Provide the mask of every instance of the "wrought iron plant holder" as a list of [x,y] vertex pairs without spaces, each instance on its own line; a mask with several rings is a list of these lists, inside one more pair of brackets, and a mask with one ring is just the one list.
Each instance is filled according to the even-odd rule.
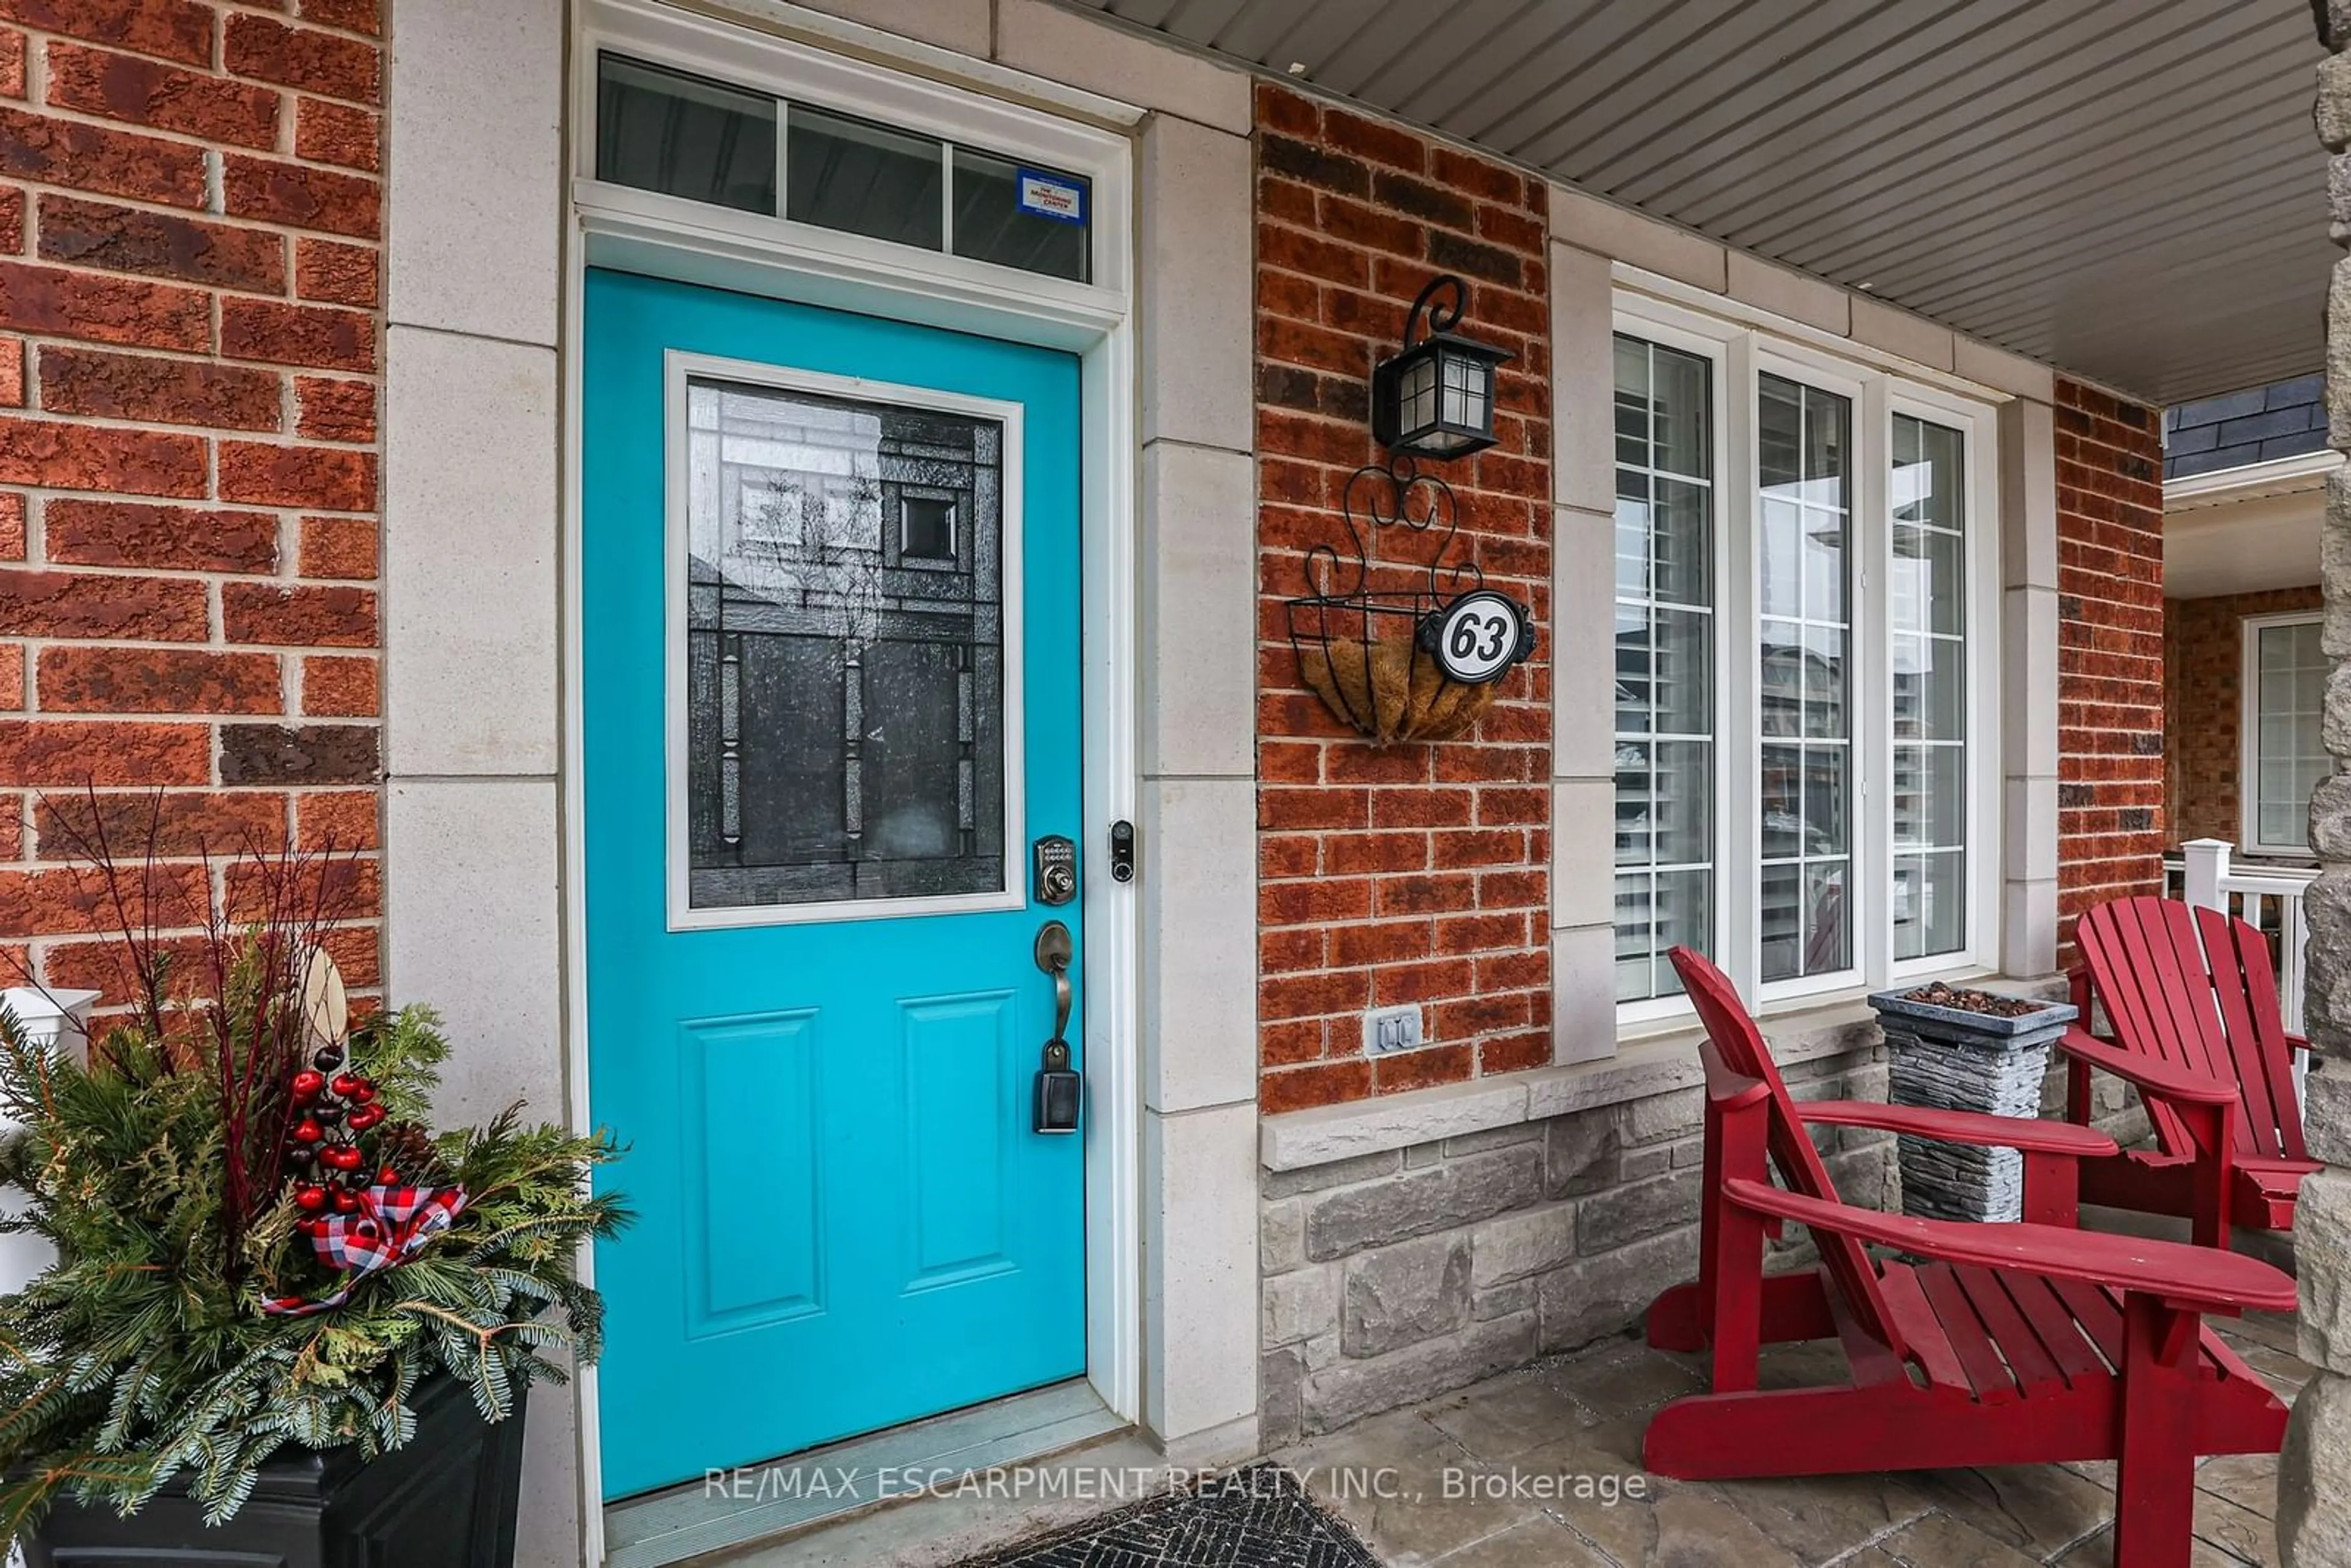
[[[1386,461],[1357,469],[1343,492],[1342,509],[1351,555],[1333,544],[1315,545],[1303,563],[1309,595],[1288,601],[1289,632],[1302,680],[1336,716],[1378,745],[1447,740],[1467,732],[1493,704],[1500,677],[1533,653],[1537,635],[1527,607],[1486,586],[1479,563],[1455,553],[1458,531],[1457,498],[1446,481],[1420,468],[1420,457],[1456,458],[1494,444],[1495,368],[1512,356],[1456,331],[1468,292],[1459,277],[1445,274],[1424,287],[1408,313],[1402,350],[1375,368],[1373,389],[1374,434],[1388,451]],[[1383,538],[1433,539],[1425,566],[1391,561],[1379,547]]]
[[[1535,631],[1527,609],[1488,587],[1477,561],[1454,554],[1458,528],[1454,492],[1408,455],[1392,453],[1386,463],[1362,467],[1350,477],[1342,501],[1351,554],[1330,543],[1314,546],[1306,558],[1305,577],[1313,592],[1288,602],[1289,632],[1302,679],[1335,716],[1379,745],[1448,740],[1468,731],[1494,702],[1499,678],[1534,652]],[[1376,549],[1381,537],[1434,539],[1425,566],[1387,560]]]

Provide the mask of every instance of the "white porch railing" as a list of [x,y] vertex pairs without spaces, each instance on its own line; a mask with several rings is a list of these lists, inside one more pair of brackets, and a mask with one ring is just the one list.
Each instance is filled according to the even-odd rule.
[[[2316,871],[2298,868],[2248,869],[2231,863],[2233,845],[2222,841],[2205,839],[2185,842],[2180,861],[2166,862],[2167,893],[2196,906],[2218,909],[2245,920],[2269,937],[2278,977],[2281,1008],[2288,1032],[2303,1034],[2307,936],[2303,897]],[[2295,1051],[2294,1072],[2298,1093],[2307,1071],[2307,1051]]]

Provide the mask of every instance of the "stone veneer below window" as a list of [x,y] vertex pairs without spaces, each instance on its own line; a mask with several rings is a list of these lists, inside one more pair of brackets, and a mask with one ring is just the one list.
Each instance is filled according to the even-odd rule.
[[[1702,1187],[1702,1089],[1684,1088],[1263,1176],[1260,1421],[1270,1448],[1444,1393],[1538,1358],[1634,1330],[1657,1293],[1696,1276]],[[1887,1069],[1876,1026],[1847,1008],[1841,1018],[1785,1019],[1767,1030],[1795,1098],[1886,1102]],[[1853,1127],[1815,1134],[1841,1198],[1866,1207],[1899,1211],[1899,1172],[1890,1134]],[[2117,1079],[2095,1079],[2097,1125],[2125,1144],[2147,1135],[2146,1116]],[[1771,1268],[1802,1268],[1814,1255],[1799,1227],[1774,1247]],[[2063,1064],[2044,1084],[2043,1115],[2063,1115]],[[1695,1064],[1695,1048],[1679,1039],[1667,1043]]]

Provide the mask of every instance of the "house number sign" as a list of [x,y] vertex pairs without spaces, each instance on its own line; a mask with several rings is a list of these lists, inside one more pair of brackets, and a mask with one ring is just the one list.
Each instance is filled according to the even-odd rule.
[[1530,612],[1497,591],[1479,589],[1454,600],[1423,622],[1419,634],[1421,644],[1449,679],[1464,685],[1489,684],[1532,653],[1535,636]]

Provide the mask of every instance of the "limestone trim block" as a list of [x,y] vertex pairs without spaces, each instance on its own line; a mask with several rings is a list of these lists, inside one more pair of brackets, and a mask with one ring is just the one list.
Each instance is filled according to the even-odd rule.
[[1551,229],[1555,239],[1580,249],[1605,256],[1719,294],[1729,292],[1727,247],[1698,233],[1667,223],[1571,187],[1552,183],[1550,187]]
[[[1260,1157],[1267,1171],[1287,1173],[1591,1109],[1636,1101],[1697,1085],[1703,1080],[1694,1029],[1628,1042],[1613,1058],[1533,1070],[1499,1079],[1474,1081],[1266,1117],[1260,1127]],[[1853,1001],[1766,1019],[1766,1032],[1782,1068],[1874,1047],[1879,1040],[1874,1015],[1864,1002]]]

